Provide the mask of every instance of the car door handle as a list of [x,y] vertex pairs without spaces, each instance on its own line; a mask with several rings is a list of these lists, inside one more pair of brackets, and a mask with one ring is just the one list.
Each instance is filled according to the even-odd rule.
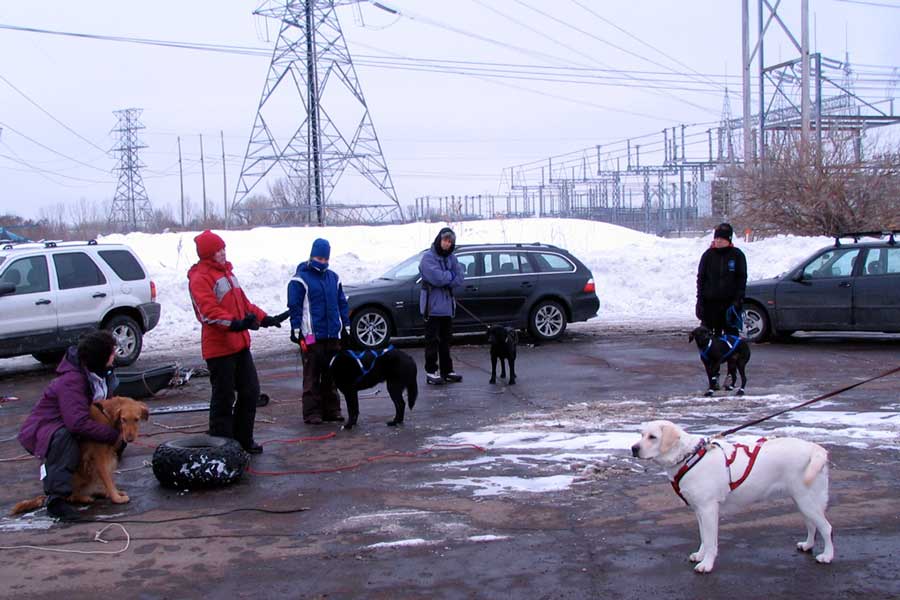
[[521,287],[528,288],[532,288],[533,286],[533,284],[531,282],[527,281],[521,283]]
[[464,289],[467,291],[471,291],[474,292],[478,291],[478,287],[473,285],[466,285]]
[[101,292],[99,292],[92,295],[92,298],[105,298],[107,295],[108,294]]
[[47,305],[51,304],[51,300],[47,299],[41,299],[37,301],[36,300],[35,305]]
[[848,281],[843,281],[839,283],[838,286],[842,288],[847,288],[851,287],[851,283]]

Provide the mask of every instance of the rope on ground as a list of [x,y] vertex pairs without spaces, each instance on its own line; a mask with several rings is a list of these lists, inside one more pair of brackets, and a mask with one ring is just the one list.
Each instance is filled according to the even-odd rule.
[[26,453],[13,457],[0,459],[0,463],[19,461],[27,460],[33,458],[32,455]]
[[79,550],[30,545],[0,546],[0,550],[21,550],[26,549],[50,552],[89,555],[115,555],[123,553],[130,547],[131,537],[128,531],[123,525],[114,522],[108,524],[104,527],[96,532],[93,538],[94,541],[104,544],[110,543],[101,537],[106,530],[114,526],[120,527],[125,536],[125,543],[123,547],[117,550],[112,551],[98,550]]
[[152,466],[151,462],[147,460],[143,460],[141,466],[138,467],[134,467],[126,469],[117,469],[114,473],[120,474],[144,469]]

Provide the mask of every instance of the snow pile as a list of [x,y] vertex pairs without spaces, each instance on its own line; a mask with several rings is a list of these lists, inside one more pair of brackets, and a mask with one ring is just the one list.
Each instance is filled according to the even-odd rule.
[[[693,321],[696,269],[699,258],[710,242],[710,237],[666,239],[605,223],[564,219],[480,220],[453,224],[459,243],[538,242],[553,244],[569,250],[592,270],[600,300],[599,321],[614,323],[646,321],[684,324]],[[286,286],[298,263],[308,258],[312,241],[319,236],[329,240],[332,247],[331,265],[346,284],[361,283],[379,276],[390,267],[429,246],[442,223],[416,223],[390,226],[262,228],[246,231],[218,231],[226,241],[228,258],[251,301],[270,313],[279,313],[286,308]],[[157,287],[163,309],[160,325],[145,339],[146,352],[199,345],[199,328],[188,296],[186,271],[197,260],[193,238],[198,232],[110,235],[101,241],[128,244],[140,255]],[[747,253],[750,280],[779,275],[818,248],[828,244],[830,239],[781,236],[763,241],[737,244]],[[254,337],[263,343],[287,336],[285,330],[274,330],[255,332]]]

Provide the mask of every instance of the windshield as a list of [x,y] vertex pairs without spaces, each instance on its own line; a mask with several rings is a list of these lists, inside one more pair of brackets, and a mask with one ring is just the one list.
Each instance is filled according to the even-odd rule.
[[418,267],[422,253],[419,253],[405,260],[399,264],[391,268],[380,277],[380,279],[393,280],[406,280],[418,275]]

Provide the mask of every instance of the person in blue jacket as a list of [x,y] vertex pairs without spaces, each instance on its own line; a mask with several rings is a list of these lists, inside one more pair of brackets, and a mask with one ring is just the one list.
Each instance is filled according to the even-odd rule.
[[450,351],[450,342],[452,334],[452,320],[455,315],[456,303],[453,291],[463,283],[465,273],[454,254],[456,237],[452,229],[446,226],[440,230],[431,247],[423,255],[420,261],[419,270],[421,277],[420,309],[425,321],[425,360],[426,382],[432,385],[461,382],[462,376],[454,372]]
[[300,345],[303,368],[302,414],[305,423],[312,424],[344,421],[340,407],[340,400],[329,372],[329,362],[339,350],[342,336],[349,338],[350,321],[348,304],[339,276],[329,269],[330,245],[327,240],[319,238],[313,242],[309,260],[299,264],[293,277],[288,284],[288,305],[292,330],[290,340]]

